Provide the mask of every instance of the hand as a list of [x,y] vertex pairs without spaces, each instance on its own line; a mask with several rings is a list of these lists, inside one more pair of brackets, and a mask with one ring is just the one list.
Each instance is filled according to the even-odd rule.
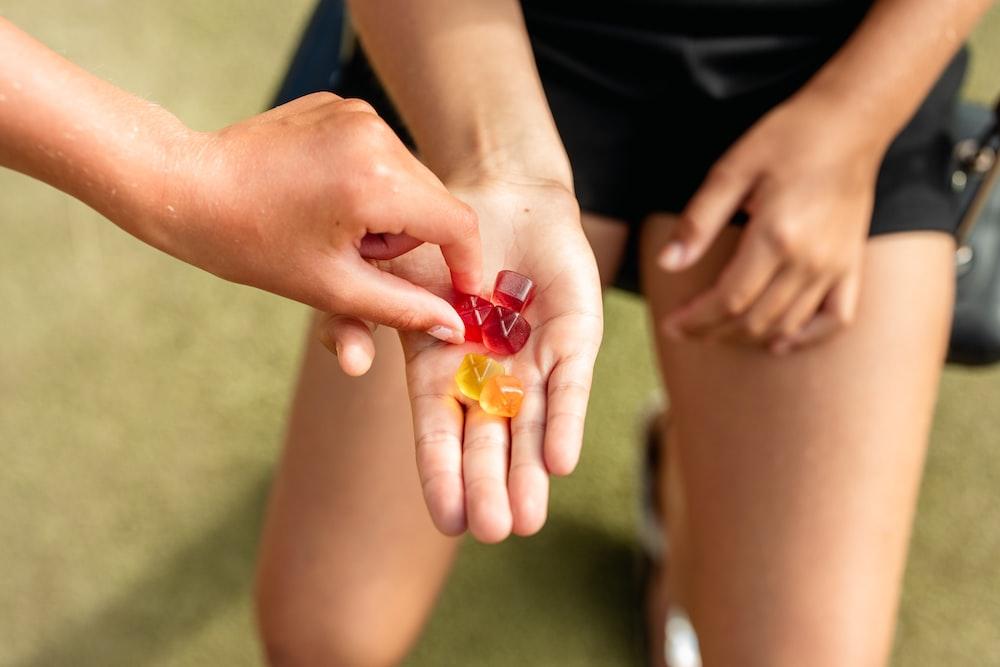
[[736,251],[712,287],[666,317],[663,325],[668,334],[680,338],[735,339],[767,345],[777,355],[824,339],[853,320],[859,289],[862,252],[871,216],[877,170],[886,147],[859,126],[837,126],[827,104],[803,95],[775,108],[746,133],[715,165],[687,207],[660,257],[661,266],[667,271],[681,271],[695,263],[730,219],[741,210],[750,216]]
[[[490,416],[459,393],[453,377],[467,352],[486,352],[482,344],[447,345],[418,332],[402,333],[415,433],[417,464],[427,506],[436,526],[445,534],[456,535],[468,528],[480,542],[499,542],[512,532],[526,536],[540,530],[547,512],[549,474],[569,475],[579,458],[593,367],[603,331],[600,285],[593,254],[581,228],[576,202],[566,189],[550,185],[527,185],[492,182],[454,192],[478,212],[483,236],[486,286],[473,292],[489,295],[496,272],[509,268],[530,277],[537,285],[536,296],[524,313],[533,329],[527,344],[515,356],[499,359],[526,385],[522,411],[512,420]],[[390,262],[392,272],[446,295],[453,290],[440,258],[422,248]],[[352,331],[360,340],[366,328],[354,322]]]
[[[198,137],[178,167],[186,177],[183,187],[166,191],[160,209],[166,217],[157,228],[152,242],[176,256],[224,278],[257,287],[310,305],[325,312],[367,320],[401,329],[422,331],[451,342],[463,342],[464,325],[448,303],[423,288],[377,268],[369,260],[384,260],[406,253],[424,241],[439,244],[452,281],[464,290],[477,289],[481,283],[481,252],[476,217],[472,209],[451,196],[437,178],[414,158],[366,103],[325,94],[309,95],[221,131]],[[353,358],[340,358],[346,372],[360,375],[369,367]],[[343,343],[328,332],[324,339],[332,349]]]

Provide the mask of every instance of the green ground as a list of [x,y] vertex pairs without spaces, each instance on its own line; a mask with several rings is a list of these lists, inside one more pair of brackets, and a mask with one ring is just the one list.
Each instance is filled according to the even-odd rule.
[[[80,204],[21,176],[6,172],[0,174],[0,568],[0,664],[22,667],[113,665],[251,665],[260,662],[250,622],[249,583],[262,504],[273,465],[305,317],[303,309],[270,296],[223,283],[136,243]],[[470,543],[411,665],[636,665],[631,612],[633,550],[632,449],[637,412],[655,388],[640,302],[616,293],[608,299],[608,336],[598,370],[585,455],[578,474],[555,483],[550,524],[539,537],[487,548]],[[103,76],[168,106],[195,127],[214,128],[255,112],[267,102],[308,8],[308,2],[38,0],[1,11],[63,53]],[[949,370],[945,377],[906,585],[896,665],[1000,665],[1000,410],[1000,373]],[[979,33],[970,94],[983,98],[1000,88],[1000,12],[994,11]]]

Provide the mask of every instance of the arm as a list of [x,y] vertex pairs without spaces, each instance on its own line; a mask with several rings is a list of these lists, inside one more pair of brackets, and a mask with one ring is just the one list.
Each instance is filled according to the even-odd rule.
[[[356,0],[350,6],[367,53],[412,132],[423,158],[454,192],[477,211],[484,244],[484,269],[489,279],[500,269],[512,269],[532,278],[540,289],[524,316],[535,328],[526,346],[507,363],[527,387],[523,410],[507,427],[458,395],[452,378],[466,348],[442,347],[424,337],[403,335],[419,470],[428,507],[437,527],[449,535],[468,528],[480,541],[495,542],[512,532],[524,536],[540,530],[547,512],[548,474],[568,474],[577,465],[593,368],[603,331],[600,286],[593,254],[582,230],[568,161],[542,90],[518,0]],[[400,258],[400,273],[425,271],[427,267],[405,266],[409,258]]]
[[669,316],[663,326],[675,336],[740,338],[769,345],[778,354],[826,338],[853,320],[860,283],[860,261],[871,213],[878,168],[890,143],[905,125],[982,14],[992,3],[988,0],[879,0],[846,43],[799,92],[767,114],[720,158],[686,208],[659,260],[666,271],[682,271],[696,262],[740,207],[751,216],[737,251],[712,288]]
[[[194,132],[162,108],[120,90],[64,60],[5,20],[0,18],[0,164],[42,180],[82,200],[134,236],[178,258],[230,280],[258,287],[338,315],[359,317],[393,326],[423,330],[456,343],[462,341],[463,324],[446,301],[415,285],[377,269],[366,260],[392,258],[427,240],[440,245],[455,283],[468,289],[481,283],[479,240],[473,211],[449,195],[441,183],[411,155],[366,103],[325,94],[308,96],[217,132]],[[355,366],[344,369],[356,374],[366,369]]]
[[977,22],[992,4],[994,0],[958,0],[951,2],[932,0],[878,0],[862,23],[844,46],[816,75],[799,94],[821,96],[833,105],[832,112],[847,118],[864,120],[884,150],[908,121],[948,63],[968,37]]
[[370,59],[401,112],[427,164],[446,182],[463,182],[492,175],[521,176],[548,181],[571,191],[573,178],[538,76],[518,0],[357,0],[350,3],[351,14]]

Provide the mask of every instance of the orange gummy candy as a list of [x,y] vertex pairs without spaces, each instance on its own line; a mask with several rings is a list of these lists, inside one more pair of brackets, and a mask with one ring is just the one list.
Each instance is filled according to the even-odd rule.
[[524,397],[524,390],[521,381],[515,377],[506,375],[497,375],[489,379],[482,388],[479,400],[481,408],[486,412],[492,415],[513,418],[519,413]]

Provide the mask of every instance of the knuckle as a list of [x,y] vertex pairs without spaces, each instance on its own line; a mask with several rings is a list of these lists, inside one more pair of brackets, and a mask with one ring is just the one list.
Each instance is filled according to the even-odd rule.
[[763,319],[755,317],[748,317],[743,319],[741,328],[746,335],[754,339],[758,339],[763,336],[767,329],[767,324]]
[[317,91],[304,96],[304,99],[306,99],[326,104],[333,103],[340,101],[342,98],[329,91]]
[[556,397],[561,395],[580,396],[589,396],[590,390],[590,386],[582,382],[574,380],[565,380],[550,387],[548,393],[550,402]]
[[[416,438],[415,445],[419,457],[423,454],[429,454],[434,450],[443,447],[453,446],[457,444],[457,438],[453,432],[443,429],[426,431],[422,433]],[[427,464],[421,458],[417,462]]]
[[801,329],[801,325],[797,320],[791,319],[785,319],[779,326],[777,330],[777,335],[780,337],[788,338],[798,334]]
[[[340,140],[339,135],[344,132],[349,135],[360,158],[373,156],[384,150],[394,136],[393,132],[383,120],[373,113],[353,111],[347,113],[346,117],[342,119],[343,125],[340,129],[330,127],[331,141]],[[370,106],[365,102],[359,100],[358,103]]]
[[503,450],[505,446],[502,440],[492,435],[478,435],[471,438],[467,438],[463,443],[463,451],[467,454],[473,454],[478,452],[487,453],[499,450]]
[[[340,110],[347,112],[361,113],[369,115],[377,115],[376,111],[372,105],[366,101],[358,98],[346,98],[339,101]],[[332,95],[334,100],[340,99]]]
[[786,220],[780,220],[772,225],[767,236],[768,240],[777,253],[785,257],[791,257],[797,255],[800,248],[800,242],[799,235],[794,224]]
[[722,308],[727,315],[732,316],[736,316],[742,314],[745,310],[748,304],[748,299],[746,293],[736,290],[729,290],[722,294],[720,301]]
[[420,326],[420,321],[418,316],[411,311],[394,311],[386,317],[387,323],[393,328],[403,331],[411,331],[426,328]]
[[469,238],[478,236],[479,230],[479,223],[478,216],[474,209],[463,202],[459,202],[461,206],[457,215],[457,224],[463,236]]
[[533,418],[532,420],[511,422],[511,437],[518,438],[526,437],[539,438],[544,435],[546,428],[545,422]]

